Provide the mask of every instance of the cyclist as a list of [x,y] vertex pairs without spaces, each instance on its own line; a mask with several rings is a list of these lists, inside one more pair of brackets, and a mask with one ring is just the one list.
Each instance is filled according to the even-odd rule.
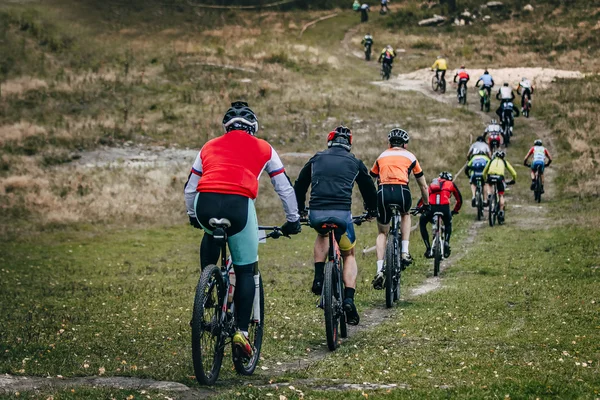
[[464,86],[466,91],[467,87],[467,82],[469,81],[470,77],[468,73],[466,72],[465,67],[464,65],[461,65],[459,70],[457,70],[453,80],[456,83],[457,76],[459,79],[457,93],[458,94],[460,94],[460,89],[463,84]]
[[529,97],[529,101],[533,100],[532,99],[532,94],[534,90],[533,86],[532,86],[530,81],[525,77],[523,77],[517,88],[517,94],[521,95],[521,108],[523,111],[525,103],[525,98],[526,94]]
[[374,43],[372,36],[371,37],[370,33],[367,33],[362,40],[361,43],[365,48],[365,50],[368,46],[369,50],[368,49],[369,57],[371,52],[370,50],[372,47]]
[[501,103],[500,108],[499,106],[500,114],[497,110],[497,113],[502,121],[504,116],[508,118],[510,128],[511,136],[514,124],[514,118],[520,115],[519,111],[512,101],[506,101]]
[[252,350],[247,338],[249,321],[251,314],[255,289],[254,276],[258,266],[258,227],[254,202],[258,193],[258,179],[262,171],[266,170],[277,193],[282,201],[287,220],[280,228],[285,235],[298,234],[301,230],[295,194],[277,152],[264,140],[255,137],[259,127],[257,117],[244,101],[233,102],[223,118],[223,127],[226,133],[205,143],[196,157],[184,189],[187,212],[191,225],[205,231],[201,245],[201,268],[218,261],[220,250],[214,243],[209,218],[228,218],[232,225],[227,230],[228,242],[236,276],[236,288],[234,298],[237,311],[238,330],[233,337],[233,343],[240,348],[247,356],[251,356]]
[[[445,58],[443,56],[439,55],[434,63],[431,67],[431,70],[435,70],[436,74],[436,80],[441,81],[445,80],[445,76],[447,69],[447,62]],[[441,78],[439,75],[441,72]]]
[[[467,155],[467,161],[471,160],[472,157],[476,155],[483,154],[491,157],[490,149],[487,143],[485,143],[485,136],[478,136],[476,140],[470,147],[469,151]],[[487,127],[486,130],[487,133]]]
[[[311,190],[309,205],[309,221],[311,226],[316,229],[320,220],[332,217],[347,221],[346,232],[340,237],[336,234],[343,260],[344,302],[343,307],[349,324],[354,325],[359,324],[359,316],[354,301],[357,272],[357,266],[354,249],[356,238],[351,214],[352,190],[356,181],[364,200],[365,206],[371,216],[377,216],[377,194],[373,183],[369,176],[368,170],[364,163],[351,153],[352,139],[352,132],[348,127],[339,126],[328,134],[328,149],[317,153],[303,167],[295,183],[294,188],[301,213],[305,213],[305,203],[306,193],[310,184]],[[314,249],[314,265],[315,269],[312,292],[317,295],[321,295],[324,276],[324,268],[328,252],[328,237],[320,233],[316,239]]]
[[358,12],[360,9],[361,4],[360,3],[358,0],[354,0],[353,7],[353,11]]
[[[491,98],[491,90],[494,85],[494,82],[492,77],[489,73],[487,69],[486,69],[483,74],[477,81],[475,85],[475,87],[479,87],[479,82],[482,82],[482,89],[487,91],[488,93],[488,97]],[[481,104],[481,110],[483,110],[483,104]]]
[[552,162],[552,158],[546,148],[542,145],[542,141],[538,139],[534,141],[534,145],[529,151],[526,156],[524,160],[524,165],[527,166],[527,162],[530,157],[533,157],[533,160],[531,164],[531,173],[532,183],[530,189],[534,191],[535,179],[535,172],[538,167],[541,181],[541,192],[544,193],[544,179],[543,175],[544,169],[546,165],[545,160],[547,156],[549,166]]
[[[451,249],[449,244],[452,231],[452,216],[458,214],[462,204],[462,197],[458,188],[453,182],[453,177],[451,173],[444,171],[439,174],[439,178],[434,178],[428,188],[430,208],[421,215],[419,223],[421,235],[426,248],[424,256],[427,258],[433,258],[429,236],[427,229],[427,224],[432,222],[433,216],[435,212],[441,212],[445,228],[444,247],[444,257],[449,257],[451,253]],[[453,195],[456,202],[453,210],[450,212],[450,199]],[[418,206],[422,205],[421,201]]]
[[388,45],[384,48],[383,48],[378,59],[378,62],[389,65],[390,71],[391,71],[393,64],[394,59],[396,56],[395,52],[392,47],[391,45]]
[[[469,160],[465,169],[465,174],[469,177],[472,194],[472,198],[471,203],[472,207],[476,207],[476,200],[475,198],[477,179],[483,179],[483,172],[490,160],[489,154],[489,147],[487,152],[479,153],[475,153]],[[487,200],[487,193],[484,185],[484,191],[483,198]]]
[[401,244],[401,257],[403,266],[409,265],[412,261],[409,251],[409,240],[411,224],[411,217],[409,213],[412,201],[411,194],[408,184],[411,172],[413,173],[420,187],[422,198],[426,208],[429,207],[427,183],[420,165],[416,158],[406,147],[409,141],[409,135],[404,129],[394,128],[388,134],[389,148],[382,153],[375,162],[370,172],[372,176],[377,178],[378,182],[377,200],[378,218],[378,234],[376,242],[377,268],[377,273],[372,283],[375,289],[383,289],[383,261],[385,253],[386,238],[389,231],[389,225],[392,215],[389,204],[396,204],[400,206],[402,243]]
[[381,5],[380,14],[384,14],[388,12],[389,11],[388,4],[389,0],[381,0]]
[[[489,124],[484,131],[483,138],[488,141],[488,144],[491,149],[492,145],[492,142],[496,141],[496,147],[499,147],[502,142],[502,138],[501,134],[502,130],[500,125],[499,125],[497,120],[492,119]],[[491,152],[489,156],[491,159]]]
[[494,157],[492,159],[486,166],[483,173],[484,179],[486,186],[485,190],[489,193],[488,198],[488,203],[491,197],[491,185],[494,179],[496,180],[496,184],[500,200],[500,212],[498,216],[498,220],[503,223],[504,219],[504,202],[505,180],[506,169],[511,174],[512,180],[507,183],[510,184],[514,184],[517,176],[516,172],[512,166],[505,158],[506,152],[499,150],[494,153]]
[[368,12],[370,12],[370,7],[367,3],[363,3],[360,7],[359,9],[361,13],[361,23],[367,22],[368,20]]

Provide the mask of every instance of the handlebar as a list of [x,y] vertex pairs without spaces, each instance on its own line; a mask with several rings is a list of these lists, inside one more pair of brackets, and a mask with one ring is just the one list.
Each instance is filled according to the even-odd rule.
[[283,236],[290,238],[290,237],[283,234],[280,227],[276,226],[259,226],[258,229],[261,230],[269,230],[273,232],[271,232],[264,237],[268,238],[277,239]]
[[372,219],[372,217],[370,217],[368,212],[364,212],[364,213],[358,216],[354,216],[352,219],[352,222],[358,226],[359,226],[364,222],[366,222]]
[[422,214],[423,212],[423,208],[421,207],[414,207],[409,210],[410,214],[413,215]]

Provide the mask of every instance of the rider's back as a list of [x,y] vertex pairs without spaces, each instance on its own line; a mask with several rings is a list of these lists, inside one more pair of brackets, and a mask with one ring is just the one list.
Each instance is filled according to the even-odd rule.
[[207,192],[231,194],[236,194],[255,199],[258,193],[258,178],[265,166],[271,159],[273,153],[270,144],[265,141],[240,130],[241,131],[231,131],[206,143],[202,148],[200,155],[202,162],[202,178],[199,182],[197,190],[201,192]]
[[379,156],[375,164],[380,184],[396,184],[407,185],[409,181],[409,176],[412,171],[417,175],[422,174],[421,168],[415,156],[409,151],[400,147],[394,147],[386,150]]
[[313,156],[309,162],[311,165],[311,192],[309,206],[312,209],[332,209],[341,210],[350,209],[354,182],[360,172],[368,177],[367,169],[363,162],[355,157],[352,153],[341,147],[334,146],[318,153]]
[[512,88],[508,86],[502,86],[499,91],[500,91],[500,98],[504,100],[508,100],[512,99],[513,95]]

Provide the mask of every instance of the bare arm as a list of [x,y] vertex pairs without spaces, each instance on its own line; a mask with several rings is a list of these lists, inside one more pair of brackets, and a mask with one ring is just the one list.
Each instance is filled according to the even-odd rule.
[[423,202],[424,205],[429,205],[429,201],[428,200],[429,196],[427,183],[425,178],[424,175],[422,175],[416,179],[420,189]]

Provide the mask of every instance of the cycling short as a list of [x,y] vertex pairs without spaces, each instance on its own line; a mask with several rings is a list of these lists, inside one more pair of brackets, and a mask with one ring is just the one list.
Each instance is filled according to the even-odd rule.
[[491,185],[495,184],[498,190],[498,195],[503,195],[505,190],[505,185],[504,178],[503,176],[495,175],[488,175],[486,183],[487,183]]
[[391,204],[396,204],[400,206],[400,212],[404,214],[409,212],[411,207],[412,201],[411,193],[408,185],[390,184],[386,184],[384,185],[379,185],[377,196],[377,202],[378,216],[377,220],[380,224],[385,225],[389,224],[392,216],[391,208],[388,206]]
[[194,207],[198,221],[206,233],[211,235],[214,229],[209,224],[210,218],[226,218],[230,221],[231,225],[226,231],[228,238],[229,251],[234,265],[245,265],[254,263],[258,261],[258,225],[254,201],[244,196],[228,194],[200,192],[196,195]]
[[339,238],[336,236],[340,250],[345,251],[351,250],[356,245],[356,237],[352,220],[351,210],[319,210],[309,209],[309,225],[314,228],[315,222],[330,217],[335,217],[343,220],[347,222],[346,230]]
[[470,184],[476,185],[477,184],[477,180],[483,180],[483,172],[475,172],[471,174],[470,179]]
[[540,172],[541,173],[543,174],[545,166],[545,165],[544,161],[538,160],[536,161],[534,161],[531,165],[531,170],[535,172],[536,169],[539,168]]

